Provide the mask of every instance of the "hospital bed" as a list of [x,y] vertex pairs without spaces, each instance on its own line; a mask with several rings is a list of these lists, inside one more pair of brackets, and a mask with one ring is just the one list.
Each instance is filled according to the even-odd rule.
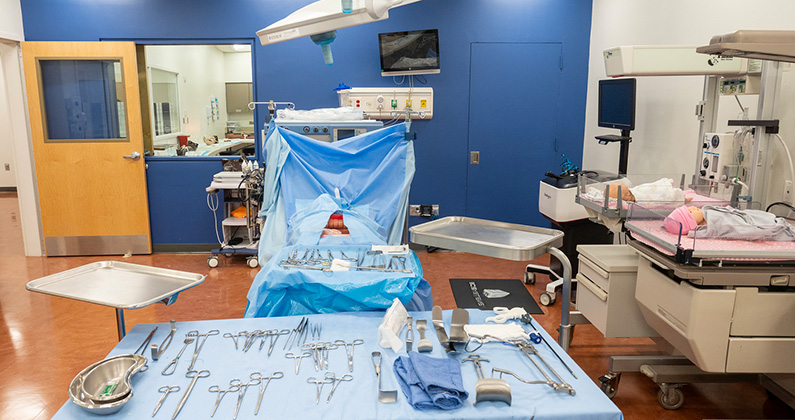
[[[254,317],[387,309],[396,297],[410,310],[430,310],[433,304],[430,286],[423,278],[419,261],[411,250],[393,250],[391,254],[374,250],[373,246],[398,246],[401,242],[406,217],[409,189],[414,173],[413,142],[406,139],[406,124],[399,124],[335,142],[319,141],[272,123],[269,128],[265,146],[266,158],[262,205],[260,215],[265,220],[260,238],[258,258],[263,268],[256,276],[249,291],[245,317]],[[345,232],[326,228],[332,214],[344,223]],[[343,265],[353,265],[361,268],[347,268]]]
[[[609,395],[615,393],[622,371],[640,370],[660,385],[659,401],[665,408],[679,408],[685,397],[679,387],[684,383],[701,382],[760,381],[767,386],[774,381],[773,376],[760,374],[795,374],[795,323],[791,322],[795,307],[795,242],[700,238],[696,235],[674,234],[662,227],[667,223],[680,223],[667,217],[672,209],[650,208],[631,203],[624,225],[628,232],[628,245],[638,252],[639,260],[635,297],[644,320],[682,356],[639,357],[615,356],[610,359],[610,373],[601,378],[603,388]],[[792,375],[783,375],[783,379],[792,380]]]

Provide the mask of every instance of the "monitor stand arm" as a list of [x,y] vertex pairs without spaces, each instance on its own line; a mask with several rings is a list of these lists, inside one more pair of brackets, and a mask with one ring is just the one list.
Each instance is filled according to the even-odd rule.
[[629,143],[631,142],[630,131],[628,130],[621,130],[621,135],[624,139],[620,140],[619,170],[619,175],[626,175],[627,173],[628,160],[629,150]]

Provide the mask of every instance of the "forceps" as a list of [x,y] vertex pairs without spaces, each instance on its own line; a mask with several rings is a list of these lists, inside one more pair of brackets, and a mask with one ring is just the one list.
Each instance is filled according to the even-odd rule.
[[226,394],[230,392],[236,392],[240,390],[241,382],[239,379],[236,378],[231,380],[229,388],[225,389],[220,389],[219,385],[214,385],[209,388],[209,392],[216,392],[218,393],[215,405],[212,412],[211,417],[213,417],[220,403]]
[[226,338],[230,338],[234,341],[235,350],[238,350],[238,340],[241,335],[244,335],[248,332],[244,331],[239,332],[234,334],[230,333],[224,333],[223,337]]
[[271,330],[270,335],[271,342],[270,343],[268,352],[268,356],[270,356],[275,346],[276,342],[281,335],[286,335],[290,334],[291,330],[289,329],[284,329],[282,330]]
[[327,374],[326,377],[322,380],[318,380],[314,377],[310,377],[306,379],[308,383],[313,383],[315,384],[317,389],[316,404],[319,404],[319,401],[323,386],[325,384],[333,383],[334,381],[329,378]]
[[238,395],[238,399],[237,404],[233,418],[236,419],[243,399],[249,386],[253,385],[257,385],[261,384],[262,377],[260,372],[254,372],[250,374],[250,381],[246,383],[240,383],[240,389]]
[[340,377],[336,377],[334,373],[329,371],[325,374],[325,378],[331,380],[332,386],[331,390],[329,394],[326,402],[329,403],[335,391],[339,384],[343,381],[352,381],[353,377],[351,374],[346,374]]
[[181,388],[178,386],[163,386],[157,391],[164,394],[159,400],[151,416],[154,417],[161,407],[166,398],[169,393],[174,392],[178,392]]
[[207,377],[211,376],[209,370],[202,370],[200,371],[190,370],[186,373],[186,377],[192,378],[187,390],[180,401],[171,419],[174,420],[180,412],[192,391],[198,379]]
[[[276,371],[271,375],[266,377],[262,375],[261,379],[259,393],[257,403],[255,410],[254,415],[257,415],[259,409],[263,398],[264,393],[269,383],[273,379],[281,379],[284,375],[282,371]],[[262,385],[264,381],[264,386]]]
[[355,345],[359,345],[365,342],[361,339],[354,339],[351,343],[347,343],[343,340],[337,340],[333,343],[336,345],[340,345],[345,347],[346,352],[348,359],[349,368],[350,372],[353,372],[353,361],[354,351]]
[[308,352],[305,352],[300,355],[295,356],[292,352],[284,354],[286,358],[293,358],[296,366],[295,373],[297,376],[299,373],[300,365],[303,358],[312,356],[312,354]]
[[[195,363],[200,352],[208,337],[212,335],[216,335],[220,333],[220,331],[216,329],[206,332],[208,333],[200,334],[195,330],[190,332],[195,332],[196,339],[195,344],[195,348],[194,353],[192,357],[191,363],[188,368],[189,371],[193,370]],[[201,344],[198,343],[201,339]]]
[[193,342],[196,336],[192,333],[194,332],[192,331],[188,333],[187,332],[183,347],[175,358],[165,367],[161,373],[163,375],[169,375],[173,374],[176,368],[178,361],[182,354],[189,344]]

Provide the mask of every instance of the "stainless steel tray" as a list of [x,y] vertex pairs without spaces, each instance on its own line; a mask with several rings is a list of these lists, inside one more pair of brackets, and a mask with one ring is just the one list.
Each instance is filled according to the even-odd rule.
[[410,240],[414,243],[499,258],[518,261],[529,261],[547,253],[547,248],[551,246],[560,247],[562,243],[563,232],[557,230],[464,217],[452,216],[410,227]]
[[182,291],[202,283],[206,279],[204,275],[173,270],[113,261],[103,261],[89,264],[27,282],[26,290],[123,309],[135,309],[147,306],[158,301],[167,300]]

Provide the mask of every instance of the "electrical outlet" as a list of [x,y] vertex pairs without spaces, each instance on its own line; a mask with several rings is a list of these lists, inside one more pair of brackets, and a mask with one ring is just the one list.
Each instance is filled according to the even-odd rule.
[[5,163],[4,166],[5,171],[10,171],[10,165],[9,163]]
[[432,205],[409,205],[409,216],[415,216],[430,217],[439,215],[439,204],[434,204]]
[[792,181],[788,180],[784,182],[783,201],[790,203],[792,203],[793,195],[793,185]]

